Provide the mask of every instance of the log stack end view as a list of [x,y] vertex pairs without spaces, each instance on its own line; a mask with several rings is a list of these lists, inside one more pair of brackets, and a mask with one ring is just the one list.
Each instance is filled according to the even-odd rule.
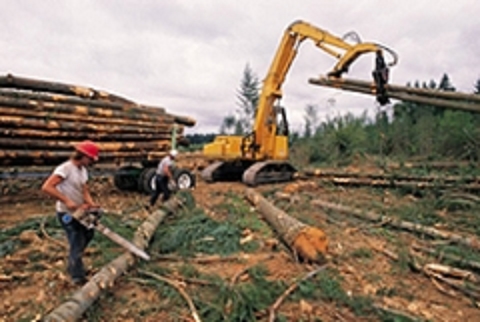
[[164,108],[142,105],[121,97],[91,88],[20,77],[10,75],[0,76],[0,128],[1,138],[0,165],[7,166],[53,165],[69,157],[75,144],[88,138],[99,144],[102,152],[100,162],[111,163],[157,161],[171,149],[173,131],[176,130],[176,138],[179,145],[188,143],[183,135],[184,126],[195,126],[195,120],[190,117],[168,113]]

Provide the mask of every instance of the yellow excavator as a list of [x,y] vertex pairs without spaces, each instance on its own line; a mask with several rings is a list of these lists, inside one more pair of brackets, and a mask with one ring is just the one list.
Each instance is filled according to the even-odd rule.
[[[397,61],[397,55],[389,49],[379,44],[367,42],[361,42],[356,34],[350,33],[349,37],[356,36],[356,43],[351,44],[344,39],[335,36],[304,21],[296,21],[286,29],[262,87],[252,132],[244,136],[217,136],[213,142],[204,146],[203,153],[206,158],[217,160],[203,170],[201,176],[206,182],[223,181],[237,181],[241,179],[245,184],[252,186],[268,183],[287,181],[291,181],[296,170],[288,161],[289,154],[288,143],[288,124],[285,111],[278,103],[282,96],[282,85],[301,44],[304,40],[309,39],[313,41],[317,47],[338,60],[332,71],[328,72],[329,77],[338,78],[348,71],[351,64],[361,55],[371,53],[376,55],[373,77],[377,86],[377,100],[382,104],[388,103],[388,98],[383,93],[388,80],[388,67],[393,66]],[[384,52],[390,53],[392,60],[387,64],[384,59]]]

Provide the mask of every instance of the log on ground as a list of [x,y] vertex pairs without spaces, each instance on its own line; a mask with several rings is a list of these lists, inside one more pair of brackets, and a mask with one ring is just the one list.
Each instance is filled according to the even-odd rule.
[[[81,289],[76,292],[65,302],[44,317],[43,321],[49,322],[56,321],[74,321],[81,318],[82,314],[87,310],[100,295],[101,291],[112,286],[116,279],[126,272],[128,268],[135,263],[135,256],[128,252],[115,259],[105,266],[86,284]],[[176,211],[183,203],[179,200],[175,198],[166,203],[167,208],[163,210],[159,210],[152,212],[145,222],[143,222],[134,235],[133,242],[136,246],[142,249],[146,249],[147,245],[154,234],[157,227],[166,217],[168,213]]]
[[276,231],[279,236],[294,253],[304,260],[312,262],[321,263],[325,262],[328,245],[328,241],[324,232],[318,228],[306,224],[289,215],[269,202],[261,195],[254,190],[250,188],[245,191],[246,197],[260,212],[269,225]]
[[339,204],[329,202],[323,200],[317,199],[312,201],[312,204],[316,205],[326,210],[331,210],[342,213],[349,214],[361,219],[381,223],[388,226],[413,232],[435,238],[439,238],[452,241],[452,242],[466,246],[480,251],[480,240],[474,236],[465,236],[452,232],[439,230],[435,228],[407,221],[403,221],[393,217],[379,214],[372,211],[365,211],[361,209],[354,208]]

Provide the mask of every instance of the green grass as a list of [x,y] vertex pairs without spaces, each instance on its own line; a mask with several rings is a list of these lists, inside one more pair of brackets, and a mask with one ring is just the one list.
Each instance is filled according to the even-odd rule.
[[252,211],[252,207],[246,200],[230,191],[225,194],[224,202],[214,207],[215,211],[226,214],[227,221],[243,230],[248,229],[258,233],[265,238],[269,238],[273,236],[272,229],[261,219],[261,215],[256,211]]
[[436,212],[435,202],[427,198],[428,199],[422,199],[415,203],[411,203],[407,204],[391,209],[393,215],[397,217],[402,220],[408,221],[431,226],[440,223],[444,223],[445,219],[439,216]]

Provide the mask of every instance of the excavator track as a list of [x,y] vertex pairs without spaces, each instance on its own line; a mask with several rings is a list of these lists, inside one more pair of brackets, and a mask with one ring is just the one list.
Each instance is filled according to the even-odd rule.
[[218,161],[213,163],[208,166],[201,172],[201,176],[204,181],[209,182],[214,182],[214,174],[217,169],[222,166],[224,162],[220,161]]
[[201,176],[203,180],[207,182],[224,181],[240,181],[245,170],[251,166],[253,162],[249,161],[218,161],[211,164],[202,171]]
[[291,181],[293,177],[296,172],[296,170],[290,163],[282,161],[267,161],[259,162],[255,163],[251,166],[244,172],[242,177],[242,181],[249,186],[255,186],[261,184],[275,183],[280,182]]

